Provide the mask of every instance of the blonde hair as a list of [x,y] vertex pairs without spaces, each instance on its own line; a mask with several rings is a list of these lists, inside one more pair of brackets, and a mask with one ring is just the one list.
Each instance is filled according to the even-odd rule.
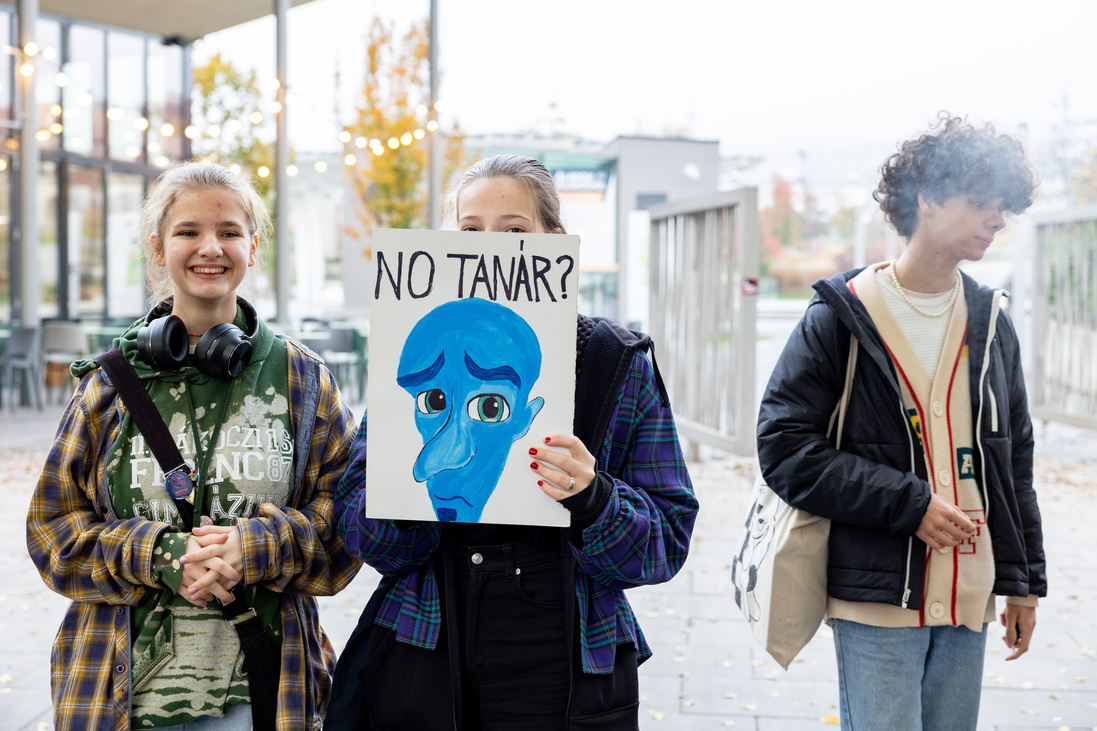
[[150,303],[158,302],[173,293],[172,281],[166,268],[156,263],[152,240],[153,236],[163,243],[165,225],[171,208],[182,193],[199,190],[226,190],[235,195],[246,215],[250,235],[258,237],[260,252],[269,240],[271,217],[265,203],[248,180],[218,163],[187,161],[163,173],[158,179],[146,197],[140,214],[139,227],[146,263],[146,280]]
[[515,155],[499,155],[482,159],[469,167],[456,187],[445,196],[445,227],[456,228],[458,217],[458,203],[461,192],[470,184],[482,178],[507,177],[521,182],[527,189],[533,201],[539,219],[546,233],[566,233],[562,220],[559,193],[551,173],[545,165],[537,159]]

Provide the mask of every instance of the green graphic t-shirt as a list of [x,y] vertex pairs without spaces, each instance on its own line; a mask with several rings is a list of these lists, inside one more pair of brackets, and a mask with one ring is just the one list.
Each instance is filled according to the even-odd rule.
[[[149,596],[133,613],[132,681],[133,685],[132,726],[139,729],[177,725],[204,715],[221,716],[231,706],[248,700],[249,692],[238,638],[215,600],[202,609],[181,597],[182,557],[191,526],[184,526],[176,506],[164,487],[164,473],[128,412],[107,465],[115,510],[121,518],[139,517],[172,524],[176,530],[165,532],[156,549],[153,568],[166,588]],[[251,517],[261,502],[287,505],[293,481],[293,442],[288,400],[288,356],[285,345],[261,322],[253,356],[250,366],[236,379],[214,379],[189,366],[176,371],[154,371],[129,352],[136,329],[123,338],[123,348],[160,412],[194,478],[195,520],[230,526],[235,519]],[[269,635],[280,645],[280,595],[258,586],[234,586],[257,611]],[[246,326],[238,313],[237,326]]]

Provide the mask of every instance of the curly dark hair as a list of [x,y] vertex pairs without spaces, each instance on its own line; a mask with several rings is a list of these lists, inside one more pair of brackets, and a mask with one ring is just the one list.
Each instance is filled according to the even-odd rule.
[[916,227],[919,193],[935,203],[942,203],[955,195],[970,194],[979,204],[1001,197],[1004,212],[1021,213],[1031,205],[1035,196],[1036,182],[1020,141],[1006,134],[998,134],[990,123],[979,129],[961,118],[942,112],[937,125],[916,139],[902,142],[897,153],[890,156],[881,168],[882,178],[873,195],[889,221],[901,236],[910,237]]

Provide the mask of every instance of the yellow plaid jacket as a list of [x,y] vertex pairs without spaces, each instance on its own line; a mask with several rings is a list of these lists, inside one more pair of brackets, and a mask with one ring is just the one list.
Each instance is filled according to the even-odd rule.
[[[153,573],[153,553],[158,537],[172,526],[140,518],[120,520],[112,510],[105,461],[119,433],[125,406],[100,369],[85,374],[63,416],[31,502],[27,522],[27,548],[47,586],[72,600],[55,640],[51,660],[51,684],[56,729],[130,729],[130,607],[137,605],[149,592],[161,589]],[[335,662],[334,651],[321,628],[314,595],[332,595],[348,585],[361,565],[347,554],[335,527],[333,496],[346,465],[354,433],[354,417],[343,402],[329,371],[321,366],[318,407],[304,476],[285,510],[265,502],[253,517],[238,521],[244,550],[243,584],[261,584],[282,594],[281,615],[283,634],[277,720],[279,730],[319,729],[326,706]],[[289,340],[288,394],[293,428],[297,433],[306,385],[307,359],[313,357]]]

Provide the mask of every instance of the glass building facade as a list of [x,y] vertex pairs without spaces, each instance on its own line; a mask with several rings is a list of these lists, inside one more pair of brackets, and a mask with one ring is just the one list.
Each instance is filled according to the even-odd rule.
[[[166,168],[190,155],[190,143],[183,133],[190,121],[190,78],[189,46],[167,43],[160,37],[42,15],[34,28],[38,51],[34,65],[36,109],[26,117],[35,125],[41,160],[38,181],[38,242],[35,248],[40,286],[39,317],[93,321],[130,319],[144,313],[143,261],[137,226],[140,205],[148,185]],[[11,321],[20,252],[11,235],[19,214],[19,176],[13,168],[13,155],[19,148],[16,77],[18,44],[14,9],[0,5],[0,34],[9,50],[0,54],[0,123],[5,139],[0,148],[0,311],[0,322]]]

